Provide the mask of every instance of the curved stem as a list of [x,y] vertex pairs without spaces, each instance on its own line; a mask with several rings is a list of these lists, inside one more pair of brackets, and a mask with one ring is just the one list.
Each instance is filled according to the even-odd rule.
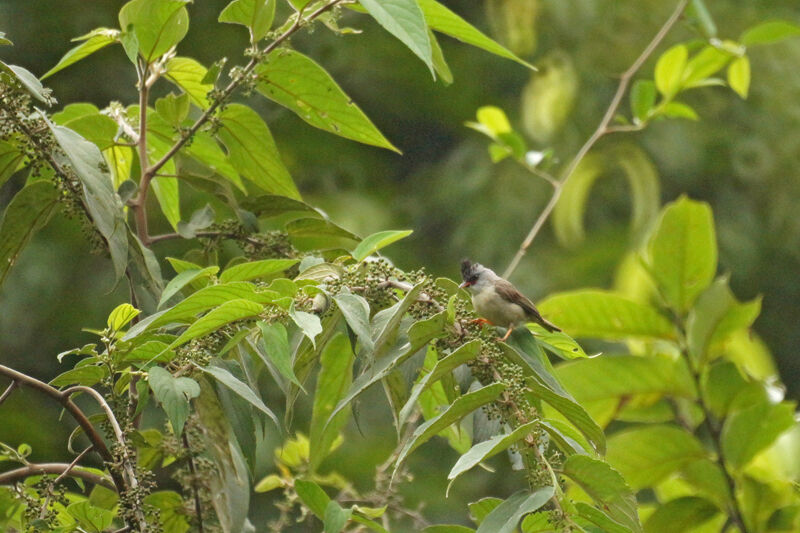
[[616,91],[603,117],[597,127],[566,167],[559,181],[555,183],[552,196],[537,219],[504,273],[502,277],[509,278],[514,271],[553,210],[561,195],[565,184],[574,172],[580,163],[600,138],[609,133],[621,130],[617,128],[609,129],[610,125],[626,92],[632,78],[656,49],[679,19],[688,4],[689,0],[680,0],[670,16],[647,46],[626,71],[622,74]]
[[[80,408],[71,400],[69,395],[39,380],[0,364],[0,375],[5,375],[20,385],[24,385],[34,389],[54,399],[66,409],[81,427],[91,442],[95,450],[108,465],[114,464],[114,458],[100,435]],[[113,469],[109,469],[118,493],[126,490],[126,483],[120,474]]]
[[12,470],[6,472],[0,473],[0,485],[7,485],[26,478],[31,475],[52,474],[58,474],[60,480],[67,476],[81,479],[95,485],[99,485],[112,490],[118,490],[112,480],[77,466],[73,463],[34,463]]

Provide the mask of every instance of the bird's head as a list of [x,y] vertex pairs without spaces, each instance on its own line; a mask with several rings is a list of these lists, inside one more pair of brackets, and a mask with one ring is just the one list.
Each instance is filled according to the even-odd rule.
[[468,259],[464,259],[461,264],[461,273],[463,282],[460,284],[460,288],[468,288],[472,290],[478,290],[482,285],[491,281],[496,275],[489,269],[478,263],[471,263]]

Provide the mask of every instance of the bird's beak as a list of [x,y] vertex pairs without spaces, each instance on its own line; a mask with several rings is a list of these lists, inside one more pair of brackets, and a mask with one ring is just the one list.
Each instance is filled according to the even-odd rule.
[[462,289],[465,288],[471,285],[469,282],[465,281],[458,286]]

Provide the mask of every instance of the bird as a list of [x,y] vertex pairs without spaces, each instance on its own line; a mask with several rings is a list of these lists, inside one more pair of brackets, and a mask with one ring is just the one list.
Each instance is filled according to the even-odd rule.
[[467,289],[471,294],[472,301],[475,312],[481,317],[480,321],[507,328],[507,333],[499,340],[506,341],[515,326],[528,322],[536,322],[550,332],[561,332],[560,328],[547,320],[539,313],[534,304],[508,281],[499,276],[492,270],[478,263],[472,263],[469,259],[464,259],[461,264],[461,273],[463,281],[459,287]]

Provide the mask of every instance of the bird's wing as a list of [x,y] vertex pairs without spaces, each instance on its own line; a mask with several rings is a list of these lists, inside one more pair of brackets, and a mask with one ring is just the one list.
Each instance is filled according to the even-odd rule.
[[534,304],[514,287],[511,283],[504,279],[500,279],[495,282],[495,291],[506,301],[519,305],[527,314],[539,317],[540,315]]
[[542,316],[536,308],[532,301],[519,292],[511,283],[503,279],[500,279],[495,282],[495,290],[497,294],[507,301],[518,305],[522,307],[528,317],[542,326],[547,330],[551,332],[558,332],[562,330],[544,318]]

